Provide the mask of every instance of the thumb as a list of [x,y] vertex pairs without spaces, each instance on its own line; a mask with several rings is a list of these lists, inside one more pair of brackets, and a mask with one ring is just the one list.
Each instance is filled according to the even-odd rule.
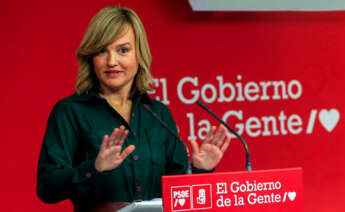
[[130,146],[126,147],[126,149],[124,149],[120,156],[121,159],[123,160],[130,154],[135,150],[135,146],[133,145],[128,145]]
[[199,147],[198,143],[194,140],[190,140],[192,151],[193,156],[194,154],[198,154],[199,152]]

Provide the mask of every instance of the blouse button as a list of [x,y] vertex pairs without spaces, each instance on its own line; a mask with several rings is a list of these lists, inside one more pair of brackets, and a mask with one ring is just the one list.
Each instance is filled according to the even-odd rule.
[[138,159],[139,161],[139,155],[134,155],[133,158],[133,160],[137,161]]
[[85,176],[87,176],[85,177],[90,179],[92,176],[93,175],[89,172],[87,172]]
[[136,114],[132,113],[132,117],[136,116],[134,115]]
[[141,186],[136,186],[136,190],[137,192],[141,192]]

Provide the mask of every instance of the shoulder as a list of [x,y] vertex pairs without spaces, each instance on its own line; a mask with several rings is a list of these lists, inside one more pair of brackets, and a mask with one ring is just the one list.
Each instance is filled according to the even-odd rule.
[[72,110],[74,108],[79,106],[84,98],[83,96],[76,93],[72,93],[74,94],[61,98],[63,99],[58,100],[54,106],[51,113],[53,115],[61,115],[61,113],[65,113]]
[[79,94],[75,93],[74,94],[64,97],[57,101],[57,102],[54,107],[55,108],[63,108],[67,106],[72,104],[78,100],[78,95]]
[[79,94],[76,92],[72,94],[59,100],[56,104],[56,106],[60,107],[64,107],[74,105],[78,105],[87,103],[92,101],[96,99],[100,99],[99,95],[95,92],[91,92],[86,94]]
[[161,102],[148,96],[149,95],[145,94],[142,97],[142,102],[143,104],[147,104],[151,109],[157,113],[169,113],[170,115],[170,111],[168,107],[169,106],[167,106]]

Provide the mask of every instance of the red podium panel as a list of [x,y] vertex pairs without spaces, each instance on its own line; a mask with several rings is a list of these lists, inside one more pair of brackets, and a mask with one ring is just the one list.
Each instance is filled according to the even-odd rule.
[[165,176],[162,177],[163,200],[163,207],[165,212],[186,211],[232,211],[230,212],[256,211],[275,212],[279,211],[286,212],[299,212],[303,211],[302,168],[293,168],[291,169],[281,169],[273,170],[233,172],[225,173],[203,174]]

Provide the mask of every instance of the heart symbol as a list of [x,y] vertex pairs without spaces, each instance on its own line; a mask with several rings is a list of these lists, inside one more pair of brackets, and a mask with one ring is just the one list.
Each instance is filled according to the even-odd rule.
[[179,199],[178,201],[181,207],[182,206],[185,204],[185,199]]
[[331,132],[337,124],[339,120],[340,116],[340,115],[337,109],[332,109],[328,111],[324,109],[320,111],[319,115],[319,119],[324,128],[329,132]]
[[296,192],[288,192],[288,196],[291,201],[294,201],[296,196]]

